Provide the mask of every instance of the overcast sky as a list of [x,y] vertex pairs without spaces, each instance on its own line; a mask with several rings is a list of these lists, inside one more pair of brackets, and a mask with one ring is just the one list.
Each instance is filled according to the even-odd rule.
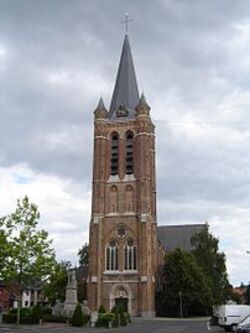
[[90,209],[93,137],[93,112],[101,94],[108,109],[110,103],[124,36],[124,25],[120,24],[126,11],[133,20],[129,27],[129,36],[140,91],[144,92],[151,109],[152,118],[156,125],[157,155],[158,224],[209,223],[211,231],[220,241],[220,249],[226,253],[230,280],[232,284],[247,283],[250,279],[250,255],[245,254],[250,248],[250,0],[165,0],[143,1],[105,0],[0,0],[0,216],[15,210],[16,200],[26,194],[38,205],[41,213],[40,227],[45,228],[53,239],[58,259],[67,259],[77,264],[77,251],[88,238],[88,227],[90,216]]

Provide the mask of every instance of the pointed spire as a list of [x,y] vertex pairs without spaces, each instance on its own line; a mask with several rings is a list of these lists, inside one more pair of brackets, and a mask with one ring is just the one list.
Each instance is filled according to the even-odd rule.
[[128,35],[126,33],[125,37],[122,50],[119,66],[113,95],[109,112],[109,118],[115,118],[115,113],[121,105],[128,110],[128,118],[134,118],[135,112],[135,108],[138,104],[139,100],[139,95],[134,66],[131,51]]

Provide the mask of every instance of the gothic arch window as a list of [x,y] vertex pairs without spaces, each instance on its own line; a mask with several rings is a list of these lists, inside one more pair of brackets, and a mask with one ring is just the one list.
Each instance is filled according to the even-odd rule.
[[118,190],[116,186],[114,184],[113,187],[112,185],[110,189],[109,202],[109,212],[112,213],[116,213],[118,210]]
[[110,174],[113,175],[117,175],[119,170],[119,137],[117,133],[113,133],[111,136],[111,152],[110,169]]
[[128,132],[126,135],[126,154],[125,169],[125,173],[127,174],[131,174],[134,172],[133,153],[133,134],[132,132]]
[[134,204],[135,200],[134,195],[134,190],[132,186],[131,185],[127,185],[125,189],[125,200],[126,212],[134,212]]
[[126,270],[133,271],[137,269],[137,250],[133,240],[131,239],[129,239],[125,245],[124,248],[124,270]]
[[118,247],[115,241],[113,240],[111,240],[106,248],[106,270],[109,271],[117,271],[118,269]]

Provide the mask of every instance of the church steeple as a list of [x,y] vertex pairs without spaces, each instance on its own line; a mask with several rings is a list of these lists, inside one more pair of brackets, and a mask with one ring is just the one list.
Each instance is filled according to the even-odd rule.
[[120,109],[124,111],[125,109],[127,112],[127,117],[131,119],[135,117],[135,109],[138,104],[140,99],[138,89],[135,72],[128,35],[126,33],[125,37],[122,50],[119,66],[114,89],[113,95],[109,112],[109,118],[113,119],[116,118],[116,111]]

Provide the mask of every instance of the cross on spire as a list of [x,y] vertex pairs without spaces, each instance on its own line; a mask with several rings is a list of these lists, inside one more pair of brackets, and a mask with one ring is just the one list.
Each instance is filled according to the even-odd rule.
[[121,22],[121,24],[125,24],[125,33],[127,36],[128,32],[128,24],[134,20],[128,18],[128,13],[125,13],[125,20]]

